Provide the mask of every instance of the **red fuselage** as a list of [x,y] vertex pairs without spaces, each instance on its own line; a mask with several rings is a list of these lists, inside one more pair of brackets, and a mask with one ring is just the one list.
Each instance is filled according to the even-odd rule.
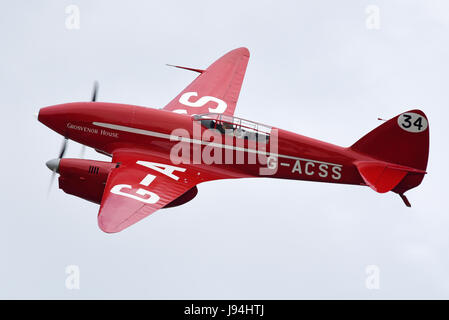
[[[354,164],[356,160],[371,160],[369,156],[344,148],[273,127],[270,141],[265,144],[265,149],[261,149],[260,145],[247,140],[235,138],[227,139],[223,133],[221,140],[205,138],[204,133],[207,129],[191,116],[163,110],[129,105],[98,102],[75,102],[47,107],[40,110],[38,119],[47,126],[65,137],[91,147],[104,154],[112,155],[118,149],[144,150],[169,160],[174,147],[180,143],[175,130],[181,129],[185,133],[183,143],[191,146],[190,155],[190,163],[202,170],[232,178],[247,177],[266,177],[360,185],[366,185]],[[221,155],[215,154],[215,160],[221,157],[222,161],[201,161],[201,155],[212,141],[215,150],[222,149]],[[263,163],[253,159],[257,156],[272,156]],[[276,170],[261,174],[261,170],[269,165]],[[273,148],[275,140],[277,150]],[[243,155],[244,159],[236,160]]]

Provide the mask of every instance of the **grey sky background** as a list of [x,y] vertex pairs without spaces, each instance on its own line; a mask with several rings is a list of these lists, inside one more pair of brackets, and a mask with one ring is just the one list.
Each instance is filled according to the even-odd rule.
[[[2,121],[0,127],[2,146],[0,195],[2,204],[0,230],[0,298],[51,298],[248,299],[355,298],[364,299],[417,298],[449,298],[449,221],[447,205],[448,163],[449,2],[443,1],[228,1],[3,1],[0,13],[0,77]],[[253,179],[211,182],[200,185],[198,197],[184,206],[160,211],[121,233],[109,235],[99,231],[96,220],[98,206],[64,193],[54,185],[50,197],[45,196],[51,174],[44,162],[57,156],[63,138],[38,122],[32,115],[43,106],[90,99],[93,80],[100,81],[99,100],[161,108],[194,79],[196,74],[164,66],[168,63],[204,68],[226,52],[240,46],[249,48],[251,56],[235,115],[347,147],[380,123],[376,117],[389,118],[416,107],[425,111],[429,119],[431,142],[428,173],[420,187],[407,192],[413,208],[406,208],[396,194],[377,194],[369,188],[271,179]],[[79,265],[81,274],[79,291],[65,288],[66,265]],[[80,30],[67,30],[65,7],[72,3],[80,8]],[[365,8],[375,4],[380,10],[380,30],[367,29]],[[377,265],[380,271],[380,289],[366,289],[367,265]],[[80,157],[80,145],[70,141],[66,157]],[[89,149],[85,158],[107,159]]]

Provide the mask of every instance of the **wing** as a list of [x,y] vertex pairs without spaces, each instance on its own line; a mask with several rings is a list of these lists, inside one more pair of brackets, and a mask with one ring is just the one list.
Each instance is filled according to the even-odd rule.
[[202,73],[174,99],[162,109],[179,113],[190,114],[197,114],[213,112],[233,115],[239,95],[250,55],[247,48],[239,48],[229,52],[216,61],[205,70],[185,68]]
[[137,222],[181,196],[201,182],[215,179],[214,178],[185,165],[174,166],[167,160],[146,154],[126,152],[116,152],[113,156],[113,162],[120,163],[119,167],[112,170],[106,183],[98,216],[98,223],[101,230],[108,233],[118,232]]

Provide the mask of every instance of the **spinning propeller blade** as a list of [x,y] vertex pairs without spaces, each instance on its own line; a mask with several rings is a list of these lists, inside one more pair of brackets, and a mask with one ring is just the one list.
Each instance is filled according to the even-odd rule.
[[91,101],[94,102],[96,102],[96,100],[98,89],[98,81],[94,81],[94,86],[93,88]]
[[50,160],[46,162],[46,166],[52,171],[52,173],[48,189],[47,196],[48,196],[51,190],[52,185],[56,174],[59,170],[59,163],[60,161],[63,157],[67,149],[68,138],[64,138],[58,158]]
[[[99,86],[98,81],[94,81],[94,84],[92,92],[92,96],[91,100],[92,102],[96,102],[97,95]],[[86,148],[84,145],[82,145],[80,153],[80,158],[83,159],[84,157],[85,152]]]

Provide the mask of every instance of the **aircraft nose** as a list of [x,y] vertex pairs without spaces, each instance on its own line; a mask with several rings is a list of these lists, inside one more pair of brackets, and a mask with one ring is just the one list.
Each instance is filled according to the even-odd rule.
[[66,137],[67,131],[67,127],[66,127],[68,120],[68,115],[76,111],[79,104],[72,103],[70,104],[63,104],[45,107],[41,108],[38,113],[38,121],[42,123],[46,126],[60,134]]
[[51,171],[59,173],[59,169],[60,159],[53,159],[46,162],[46,165]]

